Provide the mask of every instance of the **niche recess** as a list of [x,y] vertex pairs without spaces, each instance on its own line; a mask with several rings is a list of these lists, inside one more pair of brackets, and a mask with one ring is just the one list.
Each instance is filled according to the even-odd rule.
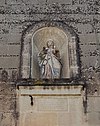
[[76,77],[79,75],[79,66],[78,61],[79,59],[77,50],[78,48],[78,40],[76,35],[74,31],[69,27],[67,25],[60,22],[42,22],[35,24],[31,26],[26,31],[22,37],[22,43],[21,58],[21,62],[20,66],[21,70],[20,69],[20,74],[22,78],[28,78],[39,79],[39,69],[38,60],[37,56],[40,51],[41,51],[44,46],[46,46],[46,42],[50,39],[52,39],[53,40],[56,47],[60,52],[61,60],[63,67],[62,66],[62,71],[61,78],[63,79],[67,78]]

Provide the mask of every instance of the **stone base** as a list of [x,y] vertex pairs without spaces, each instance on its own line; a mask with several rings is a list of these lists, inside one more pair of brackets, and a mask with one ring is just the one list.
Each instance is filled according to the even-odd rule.
[[41,126],[83,126],[83,113],[83,101],[81,93],[82,93],[82,86],[49,86],[45,87],[41,86],[19,86],[18,94],[19,102],[19,104],[18,102],[20,116],[19,117],[19,126]]

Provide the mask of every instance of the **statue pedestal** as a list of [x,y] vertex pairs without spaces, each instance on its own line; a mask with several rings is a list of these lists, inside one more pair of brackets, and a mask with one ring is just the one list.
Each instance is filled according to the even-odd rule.
[[72,126],[84,126],[82,125],[83,117],[83,104],[82,87],[84,86],[77,84],[79,85],[75,85],[55,86],[19,86],[19,88],[17,91],[18,100],[19,114],[19,126],[28,126],[26,125],[33,126],[67,126],[65,125]]

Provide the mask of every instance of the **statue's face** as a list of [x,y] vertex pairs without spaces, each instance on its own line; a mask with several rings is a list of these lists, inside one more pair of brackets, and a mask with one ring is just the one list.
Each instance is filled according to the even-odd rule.
[[54,44],[53,40],[48,40],[47,43],[47,47],[50,48],[50,47],[54,48]]

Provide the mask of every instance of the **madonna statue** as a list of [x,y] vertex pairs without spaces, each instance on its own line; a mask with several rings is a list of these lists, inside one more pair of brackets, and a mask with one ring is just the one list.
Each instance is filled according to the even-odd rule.
[[56,50],[54,44],[54,43],[51,39],[47,41],[47,47],[43,47],[43,49],[38,55],[38,60],[40,68],[40,77],[44,79],[59,79],[61,74],[61,68],[62,66],[60,60],[60,55],[59,50]]

